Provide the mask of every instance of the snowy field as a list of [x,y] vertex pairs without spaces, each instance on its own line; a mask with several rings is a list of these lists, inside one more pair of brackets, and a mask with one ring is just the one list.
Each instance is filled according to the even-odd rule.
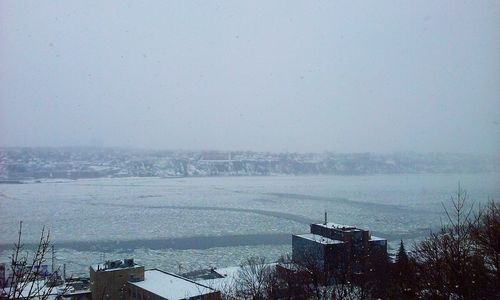
[[0,261],[7,261],[10,247],[15,240],[19,221],[23,220],[23,238],[28,243],[33,243],[38,238],[43,224],[51,229],[51,238],[57,249],[57,264],[67,263],[68,271],[78,273],[87,272],[89,265],[103,259],[131,257],[151,268],[155,267],[170,271],[181,272],[212,266],[222,267],[236,265],[247,256],[260,255],[272,260],[282,254],[291,252],[291,234],[308,232],[310,222],[322,222],[325,209],[331,221],[367,228],[379,236],[387,237],[393,247],[401,238],[409,242],[423,238],[432,229],[440,226],[443,215],[441,202],[448,203],[459,182],[475,202],[484,202],[489,198],[500,199],[500,174],[418,174],[410,175],[226,177],[164,179],[160,178],[111,178],[70,181],[55,181],[25,184],[0,184]]

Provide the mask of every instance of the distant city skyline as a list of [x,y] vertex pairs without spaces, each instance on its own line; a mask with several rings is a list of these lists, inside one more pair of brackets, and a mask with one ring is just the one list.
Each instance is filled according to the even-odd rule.
[[1,1],[0,6],[0,146],[31,146],[38,147],[87,146],[149,149],[293,152],[382,153],[405,152],[477,153],[500,154],[500,3],[496,1],[465,2],[447,1],[429,1],[409,2],[379,1],[375,3],[284,1],[146,2]]

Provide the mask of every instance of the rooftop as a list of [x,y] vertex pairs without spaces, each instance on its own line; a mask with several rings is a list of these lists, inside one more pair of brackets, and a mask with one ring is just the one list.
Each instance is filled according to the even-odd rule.
[[92,265],[91,268],[95,271],[113,271],[130,268],[141,268],[142,266],[135,264],[133,259],[123,259],[125,260],[120,260],[108,261],[96,265]]
[[[18,289],[16,295],[19,293],[19,299],[44,299],[53,300],[57,299],[62,292],[62,286],[50,287],[50,284],[48,280],[36,280],[28,282],[18,282]],[[5,287],[5,292],[10,294],[12,287]],[[0,296],[2,291],[0,287]]]
[[212,269],[207,269],[197,270],[189,272],[182,274],[180,274],[181,276],[195,281],[204,280],[214,279],[223,278],[224,276],[218,273],[215,269],[216,268],[210,268]]
[[355,226],[340,224],[329,222],[325,223],[319,223],[314,225],[332,229],[337,229],[345,231],[356,231],[363,230],[355,227]]
[[378,237],[374,236],[371,236],[370,241],[387,241],[387,239],[385,238]]
[[[218,290],[228,291],[231,297],[237,299],[236,295],[233,294],[235,291],[240,274],[241,266],[236,266],[234,267],[230,267],[215,269],[215,272],[219,274],[222,278],[207,279],[201,280],[197,280],[198,283],[203,284],[209,286]],[[276,265],[276,263],[270,263],[265,265],[273,269]]]
[[320,235],[309,233],[304,234],[296,235],[297,236],[306,239],[321,243],[322,244],[339,244],[344,243],[341,241],[332,239],[324,237]]
[[215,291],[207,286],[203,285],[177,275],[169,273],[157,269],[145,270],[145,277],[144,281],[134,282],[128,282],[132,285],[148,291],[154,294],[167,299],[183,299],[215,292]]

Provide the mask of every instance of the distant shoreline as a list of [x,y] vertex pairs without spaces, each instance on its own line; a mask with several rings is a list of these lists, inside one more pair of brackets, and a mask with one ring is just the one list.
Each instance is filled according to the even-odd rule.
[[157,176],[153,175],[149,176],[107,176],[85,177],[41,177],[35,178],[29,177],[25,178],[5,179],[0,179],[0,184],[16,184],[14,185],[23,184],[46,183],[65,183],[80,180],[109,179],[153,179],[151,178],[168,180],[171,179],[208,178],[231,178],[254,177],[271,177],[288,176],[293,177],[302,176],[306,177],[323,176],[343,176],[347,177],[366,176],[389,175],[438,175],[461,174],[491,174],[500,173],[499,171],[493,170],[489,171],[465,171],[435,172],[411,172],[389,173],[365,173],[349,174],[327,173],[317,173],[297,174],[291,173],[261,174],[228,174],[206,175],[169,176]]
[[11,180],[8,179],[4,180],[0,180],[0,184],[25,184],[26,182],[21,181],[23,180]]

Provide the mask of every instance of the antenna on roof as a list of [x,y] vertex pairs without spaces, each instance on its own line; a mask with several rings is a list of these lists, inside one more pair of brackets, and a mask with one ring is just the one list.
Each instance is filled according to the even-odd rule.
[[55,252],[54,245],[51,245],[51,252],[52,258],[51,256],[52,269],[52,273],[56,272],[55,271]]
[[327,212],[325,209],[324,221],[324,225],[327,225]]

